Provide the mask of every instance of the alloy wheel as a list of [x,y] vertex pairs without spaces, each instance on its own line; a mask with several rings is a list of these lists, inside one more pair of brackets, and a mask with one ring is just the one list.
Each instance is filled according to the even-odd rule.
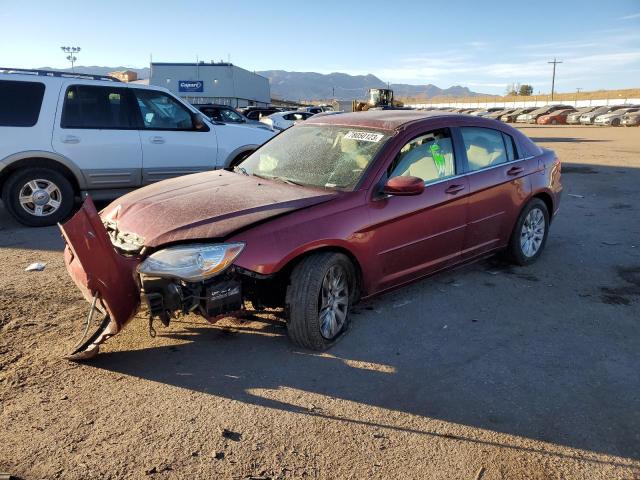
[[49,180],[43,179],[34,179],[23,185],[19,192],[19,202],[22,208],[30,214],[39,217],[51,215],[59,209],[62,202],[62,194],[60,189],[56,184]]
[[544,214],[540,208],[533,208],[528,213],[522,225],[520,237],[520,246],[523,254],[529,258],[533,257],[539,251],[545,236],[546,224]]
[[343,327],[347,316],[349,301],[349,290],[347,273],[343,267],[339,265],[333,265],[327,272],[322,282],[319,301],[319,308],[320,332],[323,337],[328,340],[335,338],[341,331]]

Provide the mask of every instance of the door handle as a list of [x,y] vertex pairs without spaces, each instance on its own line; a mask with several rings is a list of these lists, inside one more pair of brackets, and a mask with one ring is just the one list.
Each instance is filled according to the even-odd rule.
[[464,185],[461,185],[456,184],[449,186],[445,191],[445,193],[449,194],[454,195],[458,193],[463,190],[465,189]]
[[524,172],[524,168],[522,167],[512,167],[507,171],[507,175],[513,176],[518,175]]
[[157,144],[161,144],[165,143],[165,141],[164,137],[158,136],[153,136],[149,139],[151,143]]
[[71,144],[75,144],[80,143],[80,138],[74,135],[67,135],[61,138],[62,143]]

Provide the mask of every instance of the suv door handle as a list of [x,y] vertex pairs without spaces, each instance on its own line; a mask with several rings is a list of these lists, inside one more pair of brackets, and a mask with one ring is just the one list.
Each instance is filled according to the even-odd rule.
[[61,138],[62,143],[71,144],[75,144],[80,143],[80,138],[74,135],[67,135]]
[[153,136],[149,139],[151,143],[157,144],[161,144],[165,143],[165,141],[164,137],[160,136]]
[[507,171],[507,175],[513,176],[518,175],[524,172],[524,168],[522,167],[512,167]]
[[454,195],[465,189],[464,185],[455,184],[450,186],[445,190],[445,193],[453,195]]

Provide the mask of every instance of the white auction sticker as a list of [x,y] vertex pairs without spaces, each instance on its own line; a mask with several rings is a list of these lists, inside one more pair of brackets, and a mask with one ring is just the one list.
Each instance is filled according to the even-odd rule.
[[361,131],[349,131],[344,137],[344,138],[357,140],[362,141],[372,142],[376,143],[380,141],[384,136],[384,134]]

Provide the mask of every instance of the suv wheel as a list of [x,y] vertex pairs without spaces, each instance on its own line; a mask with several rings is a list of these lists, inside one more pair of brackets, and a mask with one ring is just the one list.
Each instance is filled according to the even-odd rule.
[[9,212],[22,224],[36,227],[53,225],[67,218],[73,209],[74,201],[74,191],[70,181],[63,175],[57,171],[46,168],[31,168],[14,172],[7,181],[3,190],[2,200]]
[[349,311],[356,292],[356,275],[351,261],[344,254],[325,252],[311,255],[298,264],[292,272],[286,300],[288,315],[287,331],[292,342],[302,347],[314,350],[324,350],[332,346],[349,328]]
[[549,213],[545,203],[538,198],[534,198],[524,207],[519,217],[512,234],[508,249],[508,255],[513,262],[519,265],[527,265],[536,261],[542,253],[546,243],[549,229]]

